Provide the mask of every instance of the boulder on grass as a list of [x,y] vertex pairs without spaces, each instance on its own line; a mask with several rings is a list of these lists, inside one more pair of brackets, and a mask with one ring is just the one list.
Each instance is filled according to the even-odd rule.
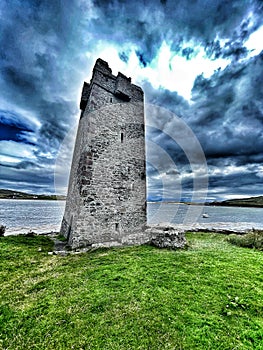
[[149,235],[150,238],[149,243],[159,248],[163,248],[176,249],[184,248],[186,244],[186,241],[184,232],[177,229],[176,226],[170,225],[153,225],[148,227],[146,231]]

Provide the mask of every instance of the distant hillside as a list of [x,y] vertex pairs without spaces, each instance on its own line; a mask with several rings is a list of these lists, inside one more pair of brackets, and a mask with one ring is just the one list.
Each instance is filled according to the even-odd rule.
[[263,207],[263,196],[257,196],[259,197],[254,197],[239,199],[233,199],[220,202],[215,202],[209,203],[209,205],[228,206],[250,207]]
[[46,195],[41,195],[24,193],[24,192],[8,190],[4,189],[0,189],[0,199],[20,199],[45,200],[65,200],[66,198],[66,196]]

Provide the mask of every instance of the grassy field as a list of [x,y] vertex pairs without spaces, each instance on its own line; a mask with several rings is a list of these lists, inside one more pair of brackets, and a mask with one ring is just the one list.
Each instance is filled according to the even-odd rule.
[[195,233],[187,235],[189,246],[187,250],[176,251],[162,250],[148,246],[97,250],[91,253],[63,257],[46,254],[52,247],[51,241],[44,237],[4,237],[0,239],[1,268],[0,349],[79,349],[137,349],[161,350],[194,349],[226,349],[263,349],[263,254],[259,251],[234,246],[227,242],[224,235]]

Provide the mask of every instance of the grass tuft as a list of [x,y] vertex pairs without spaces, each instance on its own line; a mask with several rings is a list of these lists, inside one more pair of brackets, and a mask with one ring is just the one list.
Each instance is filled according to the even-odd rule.
[[63,242],[67,242],[67,238],[60,234],[58,234],[55,238],[60,241]]
[[233,234],[228,237],[228,240],[230,243],[240,247],[255,248],[253,249],[263,250],[263,231],[261,230],[257,230],[253,229],[252,231],[246,234],[242,235]]

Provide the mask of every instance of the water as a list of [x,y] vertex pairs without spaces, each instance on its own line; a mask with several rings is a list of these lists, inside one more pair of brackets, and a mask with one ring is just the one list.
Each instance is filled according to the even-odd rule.
[[156,224],[164,222],[176,224],[179,228],[196,229],[204,228],[211,229],[221,229],[237,231],[243,231],[254,228],[259,229],[263,229],[263,208],[233,207],[216,206],[188,205],[172,203],[158,204],[160,203],[148,203],[148,222],[152,224]]
[[29,231],[33,231],[37,233],[42,233],[54,231],[55,232],[59,231],[65,205],[65,201],[27,200],[10,200],[0,199],[0,224],[7,226],[6,234],[24,233],[28,233]]
[[[182,228],[206,228],[243,230],[253,228],[263,229],[263,208],[216,207],[210,206],[194,206],[172,203],[161,204],[159,203],[148,203],[148,224],[167,223],[172,223]],[[66,201],[23,200],[6,200],[2,199],[0,202],[0,224],[7,226],[6,234],[22,233],[26,233],[31,230],[37,233],[42,233],[54,231],[55,232],[59,231]],[[203,217],[204,212],[208,217]]]

